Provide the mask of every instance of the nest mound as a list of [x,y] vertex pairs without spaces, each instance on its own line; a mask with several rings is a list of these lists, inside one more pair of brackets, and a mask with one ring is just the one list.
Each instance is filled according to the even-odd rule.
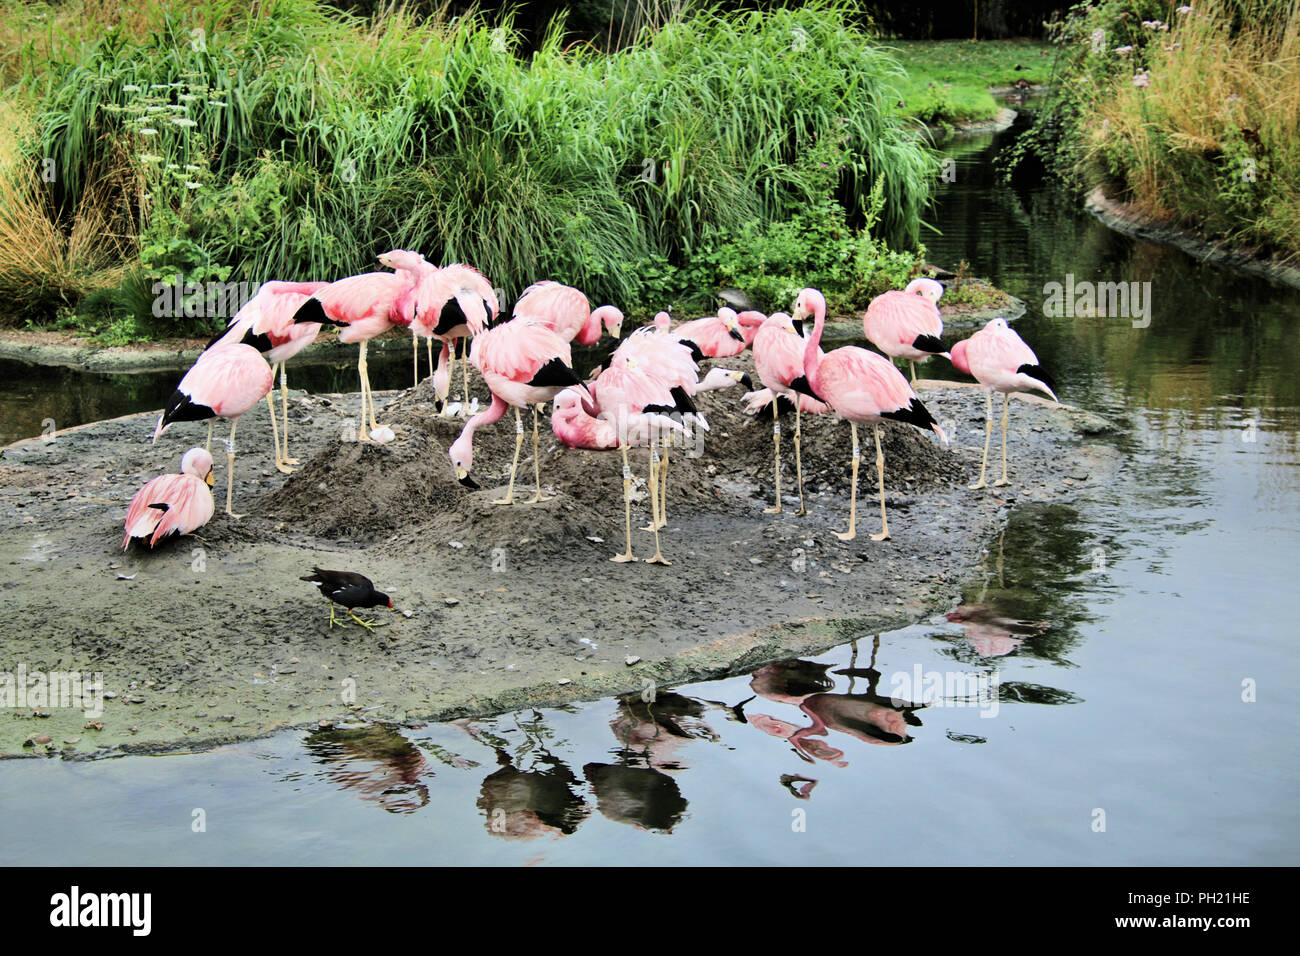
[[[480,429],[475,436],[474,477],[482,487],[473,491],[458,484],[447,451],[464,427],[465,419],[438,416],[431,382],[426,380],[380,409],[379,420],[395,430],[396,440],[381,446],[340,435],[307,462],[257,508],[267,517],[283,520],[312,535],[374,543],[378,538],[399,549],[428,548],[430,540],[532,546],[541,552],[588,545],[592,536],[621,541],[623,513],[620,453],[567,449],[551,433],[549,414],[540,418],[538,443],[544,502],[508,508],[491,503],[503,495],[516,442],[513,409],[498,423]],[[752,509],[754,496],[772,496],[773,450],[770,410],[747,415],[739,398],[745,391],[741,386],[697,396],[697,405],[709,421],[710,431],[669,453],[668,518],[705,510]],[[935,437],[892,422],[881,428],[887,493],[912,493],[955,484],[965,476],[961,463],[945,451]],[[825,491],[847,496],[851,477],[849,425],[830,416],[801,416],[805,492]],[[633,522],[645,523],[648,511],[648,448],[631,448],[628,452],[634,476]],[[533,496],[531,412],[523,412],[524,438],[514,495],[517,504]],[[861,455],[859,497],[870,498],[875,492],[874,445],[870,428],[860,428]],[[793,412],[782,415],[782,492],[794,493]],[[752,358],[747,354],[713,364],[753,372]],[[481,378],[471,375],[471,394],[486,396]]]

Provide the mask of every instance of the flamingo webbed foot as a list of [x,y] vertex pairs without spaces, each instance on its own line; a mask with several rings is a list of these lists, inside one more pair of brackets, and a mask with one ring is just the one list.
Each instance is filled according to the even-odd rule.
[[630,553],[616,555],[610,558],[610,562],[621,563],[635,562],[640,560]]

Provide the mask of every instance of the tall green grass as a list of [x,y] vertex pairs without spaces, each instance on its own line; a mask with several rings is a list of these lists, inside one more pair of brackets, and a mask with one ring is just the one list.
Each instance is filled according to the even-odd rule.
[[[218,0],[194,4],[141,0],[127,13],[101,1],[85,18],[47,22],[44,40],[12,41],[2,54],[5,71],[19,74],[6,96],[32,115],[34,131],[14,148],[19,158],[0,171],[0,195],[47,157],[58,172],[43,205],[49,221],[66,225],[105,182],[113,183],[110,216],[134,224],[137,262],[121,261],[147,277],[182,273],[189,279],[336,278],[370,267],[377,253],[391,247],[417,248],[432,260],[473,262],[510,296],[538,277],[551,276],[582,286],[594,298],[637,310],[651,291],[685,302],[708,298],[708,289],[666,289],[646,278],[688,264],[704,243],[823,210],[825,182],[799,162],[821,135],[843,137],[843,168],[833,191],[840,217],[866,217],[873,187],[879,191],[875,235],[899,248],[914,245],[935,172],[933,156],[889,109],[900,68],[854,25],[853,7],[831,0],[791,9],[726,14],[706,8],[646,29],[613,54],[565,44],[557,23],[534,54],[521,57],[509,20],[494,26],[478,16],[419,19],[400,9],[377,20],[362,20],[309,0],[267,0],[250,8]],[[14,273],[0,268],[0,291],[13,295]]]

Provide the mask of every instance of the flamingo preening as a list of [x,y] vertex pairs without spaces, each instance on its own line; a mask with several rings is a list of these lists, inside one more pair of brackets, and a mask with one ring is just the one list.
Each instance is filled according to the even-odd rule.
[[1002,422],[1002,477],[993,483],[996,487],[1009,484],[1006,452],[1009,398],[1012,392],[1038,390],[1057,401],[1052,378],[1041,366],[1035,353],[1003,318],[995,318],[969,338],[957,343],[952,349],[951,362],[958,371],[973,376],[984,387],[986,394],[986,435],[979,479],[968,488],[975,490],[986,487],[985,474],[992,428],[992,394],[995,390],[1004,394]]
[[180,474],[169,474],[156,477],[145,484],[133,497],[125,521],[125,534],[122,546],[125,551],[132,539],[147,541],[151,548],[170,535],[186,535],[205,525],[215,512],[211,489],[213,482],[213,462],[210,452],[201,448],[191,448],[182,457]]
[[434,337],[430,326],[418,314],[413,301],[415,287],[420,279],[435,272],[437,268],[434,264],[427,262],[422,254],[409,250],[395,249],[379,255],[376,260],[380,266],[393,269],[396,274],[402,275],[410,280],[410,288],[403,293],[396,305],[397,310],[404,315],[409,314],[413,348],[413,387],[419,385],[419,354],[418,343],[421,336],[425,337],[428,355],[430,377],[435,375],[432,347]]
[[825,321],[826,303],[820,291],[806,287],[798,296],[795,306],[795,317],[801,321],[809,315],[814,316],[814,330],[805,345],[804,365],[807,390],[812,396],[826,403],[840,418],[850,421],[852,429],[852,481],[851,506],[848,531],[835,535],[843,541],[852,540],[856,534],[856,493],[860,457],[857,429],[858,423],[873,425],[883,530],[871,538],[877,541],[889,539],[884,493],[884,456],[881,448],[879,423],[883,420],[901,421],[921,429],[931,429],[946,443],[947,437],[912,389],[903,375],[888,359],[862,348],[847,346],[823,354],[819,346]]
[[771,396],[775,466],[775,505],[764,512],[773,514],[782,512],[780,454],[780,424],[778,418],[778,399],[784,397],[796,407],[796,423],[793,437],[796,457],[797,481],[800,501],[798,515],[806,514],[802,481],[801,450],[801,414],[805,404],[815,413],[820,414],[828,410],[826,405],[796,391],[791,384],[804,377],[804,340],[797,330],[791,317],[784,313],[775,313],[762,324],[753,341],[754,362],[759,376]]
[[225,513],[236,518],[243,517],[232,511],[232,499],[235,452],[234,438],[239,417],[258,404],[271,390],[274,380],[271,367],[255,348],[241,343],[213,347],[204,352],[181,380],[159,419],[153,437],[153,443],[174,422],[208,420],[208,444],[210,448],[213,420],[218,417],[231,421],[231,432],[227,444],[228,482]]
[[630,499],[632,480],[627,454],[628,446],[650,447],[649,487],[651,504],[651,529],[655,537],[655,553],[646,563],[671,564],[662,555],[659,537],[659,497],[655,486],[657,466],[656,443],[664,443],[666,436],[675,432],[689,437],[690,429],[669,415],[694,412],[694,406],[683,390],[668,387],[647,369],[640,368],[635,360],[624,357],[600,374],[590,388],[593,404],[586,406],[578,389],[567,389],[556,395],[552,421],[553,432],[567,447],[597,450],[619,448],[622,455],[626,546],[624,552],[610,559],[619,563],[636,561],[631,545]]
[[863,317],[864,332],[867,339],[889,357],[907,359],[911,367],[911,381],[916,382],[916,363],[925,361],[933,354],[949,357],[948,346],[942,341],[943,323],[937,303],[944,292],[942,284],[930,278],[918,278],[911,281],[904,291],[890,290],[874,298]]
[[291,465],[299,463],[288,455],[288,396],[286,362],[314,341],[321,327],[319,322],[294,323],[296,310],[313,294],[326,286],[326,282],[301,282],[269,281],[261,285],[256,293],[231,319],[226,331],[217,337],[209,348],[220,345],[240,343],[252,346],[265,355],[271,366],[273,378],[278,367],[280,373],[283,449],[276,429],[276,414],[271,393],[266,396],[271,418],[276,468],[283,473],[292,473]]
[[547,402],[566,387],[583,385],[572,368],[570,344],[542,323],[524,319],[516,319],[477,334],[473,339],[469,359],[479,370],[492,395],[492,401],[488,409],[470,418],[448,451],[458,480],[467,487],[478,488],[470,476],[473,456],[472,439],[477,428],[499,421],[508,405],[516,409],[516,445],[506,497],[494,504],[510,504],[513,500],[513,489],[524,433],[520,409],[533,406],[533,450],[536,492],[527,503],[542,502],[538,447],[538,406]]
[[[297,323],[327,323],[340,327],[339,341],[346,343],[359,342],[358,370],[362,396],[360,437],[364,440],[375,440],[380,427],[376,420],[366,358],[368,341],[397,325],[408,326],[411,320],[398,305],[400,299],[413,285],[412,275],[404,270],[398,273],[372,272],[348,277],[329,284],[317,291],[299,307],[293,319]],[[371,430],[365,427],[368,414]]]
[[[411,318],[411,327],[427,337],[439,339],[443,344],[434,378],[435,391],[441,401],[446,402],[454,359],[451,346],[455,339],[468,340],[496,323],[500,309],[497,295],[490,282],[473,267],[455,263],[422,272],[410,298],[411,308],[401,310]],[[459,409],[460,414],[466,414],[470,400],[468,367],[466,363],[463,367],[464,400]],[[444,404],[443,415],[451,415],[451,410]]]

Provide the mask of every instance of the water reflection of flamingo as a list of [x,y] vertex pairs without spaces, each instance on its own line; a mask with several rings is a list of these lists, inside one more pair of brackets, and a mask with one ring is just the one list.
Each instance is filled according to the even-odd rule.
[[422,779],[429,771],[426,760],[418,748],[393,728],[383,725],[371,725],[363,729],[347,730],[322,730],[310,734],[306,742],[307,751],[326,768],[323,775],[344,789],[357,792],[363,801],[375,803],[394,815],[412,813],[429,804],[429,792]]
[[1003,656],[1012,652],[1028,638],[1045,633],[1049,627],[1048,622],[1023,620],[1005,617],[993,608],[977,603],[965,603],[944,615],[948,621],[961,624],[966,638],[970,642],[977,654],[984,657]]
[[621,745],[620,764],[590,763],[584,766],[584,775],[597,796],[597,809],[608,819],[653,832],[670,832],[683,817],[687,804],[676,782],[667,772],[684,769],[677,752],[685,743],[695,739],[717,740],[717,734],[701,719],[706,708],[701,702],[675,693],[657,693],[649,702],[636,693],[618,698],[618,708],[609,725]]
[[532,727],[516,720],[516,728],[527,738],[522,746],[512,747],[504,737],[469,720],[455,722],[477,742],[493,749],[498,769],[483,779],[476,806],[485,813],[484,825],[489,834],[503,839],[527,841],[543,837],[570,836],[590,814],[590,807],[579,793],[581,782],[564,761],[553,755],[544,743],[545,729],[540,727],[541,715],[535,711]]

